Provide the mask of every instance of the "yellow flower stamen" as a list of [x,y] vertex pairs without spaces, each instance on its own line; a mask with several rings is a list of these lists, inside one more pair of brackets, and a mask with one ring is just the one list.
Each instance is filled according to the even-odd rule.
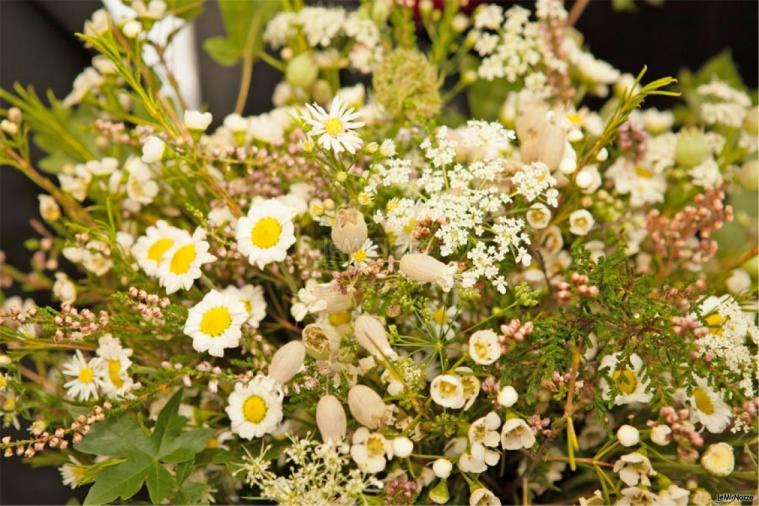
[[200,330],[205,334],[212,337],[217,337],[227,330],[231,326],[232,318],[228,308],[223,306],[219,306],[208,310],[203,315],[200,325]]
[[263,249],[268,249],[276,245],[279,241],[282,230],[282,227],[278,220],[272,217],[266,217],[259,220],[252,229],[251,236],[252,244],[258,248]]

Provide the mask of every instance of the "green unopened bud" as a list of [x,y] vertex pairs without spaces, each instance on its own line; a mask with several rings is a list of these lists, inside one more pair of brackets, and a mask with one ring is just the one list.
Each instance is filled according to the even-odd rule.
[[759,255],[757,255],[743,263],[741,266],[741,268],[749,273],[755,279],[759,277]]
[[444,479],[439,481],[439,483],[429,491],[429,497],[430,501],[436,504],[443,504],[447,503],[450,499],[449,491],[447,485],[447,480]]
[[311,88],[311,94],[313,98],[317,103],[324,104],[328,104],[332,102],[334,94],[332,89],[328,82],[324,80],[320,79],[315,82]]
[[759,135],[759,106],[755,106],[749,110],[744,120],[743,124],[743,128],[749,133],[755,136]]
[[294,86],[302,88],[308,88],[314,83],[318,76],[319,69],[310,53],[302,53],[288,62],[285,75],[287,82]]
[[681,130],[678,136],[676,147],[675,156],[677,162],[680,166],[691,167],[695,167],[704,161],[710,153],[710,148],[703,132],[697,129],[691,128]]
[[470,84],[475,82],[477,79],[477,72],[474,70],[469,70],[465,71],[462,77],[462,81],[466,84]]
[[759,160],[753,159],[745,162],[737,173],[738,180],[743,187],[748,190],[753,191],[759,190]]

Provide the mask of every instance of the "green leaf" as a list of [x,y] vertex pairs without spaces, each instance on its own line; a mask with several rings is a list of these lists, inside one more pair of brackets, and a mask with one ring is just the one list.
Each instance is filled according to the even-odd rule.
[[166,0],[167,7],[167,11],[185,20],[189,21],[197,17],[203,10],[204,0]]
[[203,47],[207,54],[218,63],[223,66],[234,66],[239,60],[241,55],[240,50],[231,40],[225,37],[212,37],[205,40],[203,44]]
[[145,479],[146,472],[153,465],[150,456],[137,454],[117,466],[107,468],[97,475],[95,484],[90,488],[84,501],[84,505],[110,503],[120,497],[125,500],[131,497],[139,491]]
[[153,504],[160,504],[169,494],[171,490],[173,482],[171,475],[161,463],[154,462],[147,472],[147,477],[146,481],[150,499]]
[[226,31],[228,37],[214,37],[204,42],[204,48],[211,57],[222,65],[234,65],[241,57],[247,56],[252,62],[262,45],[262,33],[267,22],[281,7],[281,0],[219,0],[219,6]]
[[109,419],[101,423],[94,424],[86,437],[75,446],[76,450],[87,454],[125,457],[138,453],[152,455],[153,451],[150,442],[135,421],[128,415],[122,415],[118,417]]
[[178,463],[192,459],[196,454],[201,452],[205,447],[208,440],[213,433],[212,429],[207,428],[203,428],[184,433],[177,438],[170,441],[162,445],[159,457],[162,461],[169,463]]
[[65,164],[76,164],[78,161],[60,151],[50,152],[50,155],[42,159],[38,162],[38,166],[43,170],[49,173],[56,174],[60,172]]
[[177,466],[175,476],[175,480],[177,484],[181,485],[193,471],[195,464],[195,460],[193,459],[182,463]]
[[207,484],[199,482],[190,482],[181,487],[181,488],[174,498],[173,502],[177,504],[197,504],[201,502],[201,497],[204,492],[208,488]]
[[181,402],[182,395],[182,391],[180,388],[164,406],[159,415],[156,422],[151,439],[154,448],[159,451],[165,437],[172,437],[173,434],[177,434],[182,427],[186,423],[186,419],[178,414],[178,409]]

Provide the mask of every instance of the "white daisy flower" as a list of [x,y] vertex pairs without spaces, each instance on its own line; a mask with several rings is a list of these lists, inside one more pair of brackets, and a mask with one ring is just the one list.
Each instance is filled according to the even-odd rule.
[[381,433],[376,432],[372,433],[365,427],[359,427],[353,435],[352,444],[350,451],[351,456],[361,470],[372,474],[380,472],[384,470],[388,460],[392,458],[393,454],[393,450],[392,443],[385,438]]
[[181,289],[188,290],[201,275],[201,265],[216,261],[216,257],[208,252],[210,245],[205,239],[206,231],[201,228],[197,228],[191,237],[182,237],[176,238],[173,246],[163,256],[158,272],[160,284],[166,289],[168,295]]
[[255,437],[261,437],[268,433],[272,433],[281,421],[283,416],[282,409],[283,394],[280,386],[273,379],[266,376],[258,376],[247,383],[236,383],[233,392],[229,395],[226,411],[231,421],[231,430],[246,440]]
[[247,322],[254,328],[258,328],[260,322],[266,317],[266,303],[262,286],[246,285],[240,288],[230,285],[223,290],[222,294],[231,296],[236,298],[242,302],[249,316]]
[[249,315],[244,303],[235,295],[211,290],[201,301],[190,309],[184,328],[184,333],[193,338],[193,348],[199,352],[208,352],[211,356],[223,357],[225,348],[235,348],[239,345],[242,324],[248,319]]
[[658,473],[652,467],[648,458],[638,452],[634,452],[622,456],[614,465],[613,471],[619,474],[621,480],[627,485],[632,487],[641,484],[646,486],[650,486],[649,476],[654,476]]
[[523,419],[517,418],[512,418],[504,422],[501,433],[501,444],[504,449],[509,450],[518,450],[524,448],[530,448],[535,444],[536,440],[534,433],[527,423]]
[[72,378],[63,385],[67,390],[67,395],[82,401],[86,401],[91,398],[98,399],[98,389],[103,386],[100,378],[99,371],[102,366],[102,360],[98,357],[94,357],[89,360],[85,360],[80,350],[76,350],[75,354],[63,367],[63,375]]
[[449,408],[458,409],[463,407],[465,403],[464,386],[460,377],[455,375],[439,375],[431,382],[430,389],[431,396],[434,402],[441,406]]
[[268,263],[281,261],[285,259],[288,248],[295,243],[294,228],[292,221],[294,210],[276,199],[269,199],[254,203],[249,210],[248,215],[239,219],[236,226],[236,236],[238,249],[242,254],[247,256],[251,265],[256,265],[261,269]]
[[351,265],[359,267],[366,265],[368,260],[377,257],[377,246],[373,243],[371,239],[366,239],[362,246],[349,255],[349,260],[342,265],[345,267]]
[[[620,354],[617,353],[613,355],[606,355],[601,361],[599,369],[607,369],[619,392],[613,400],[616,405],[628,404],[637,402],[646,403],[651,400],[652,395],[648,390],[648,386],[651,380],[641,378],[641,371],[643,367],[643,360],[636,354],[630,355],[630,363],[634,369],[623,368],[618,370],[617,367]],[[600,383],[602,390],[602,395],[605,400],[611,399],[611,388],[603,378]]]
[[343,103],[338,95],[333,100],[329,112],[316,104],[306,104],[307,112],[302,118],[313,128],[309,131],[309,136],[318,138],[318,143],[325,149],[330,150],[337,154],[346,151],[353,154],[362,146],[363,142],[354,130],[363,126],[363,122],[357,121],[359,117],[358,113]]
[[469,354],[473,361],[480,365],[488,365],[494,363],[501,356],[501,346],[498,340],[498,335],[490,329],[485,330],[480,330],[476,332],[470,337],[468,347]]
[[722,433],[727,427],[731,418],[731,411],[729,407],[715,391],[709,387],[707,381],[699,377],[695,378],[697,385],[693,389],[686,401],[691,406],[691,415],[694,420],[700,422],[710,433]]
[[98,372],[102,385],[103,392],[110,397],[121,397],[130,391],[136,386],[133,381],[129,376],[127,372],[132,363],[131,358],[133,350],[122,347],[119,339],[113,337],[109,334],[105,334],[98,340],[99,346],[95,353],[102,359],[103,365]]
[[132,253],[141,268],[150,276],[157,276],[160,264],[166,254],[174,245],[179,239],[186,240],[190,238],[189,234],[185,231],[172,226],[161,219],[154,225],[147,228],[145,234],[138,239],[132,248]]
[[85,474],[89,466],[82,465],[77,459],[70,455],[69,456],[70,462],[63,464],[59,469],[61,476],[63,485],[68,485],[72,490],[84,484]]

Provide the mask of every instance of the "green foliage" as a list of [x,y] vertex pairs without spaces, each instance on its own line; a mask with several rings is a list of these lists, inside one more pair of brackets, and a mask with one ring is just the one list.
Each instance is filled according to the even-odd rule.
[[280,0],[251,0],[247,1],[231,0],[219,0],[219,5],[227,35],[226,37],[214,37],[207,39],[204,43],[204,49],[218,64],[225,66],[233,66],[242,58],[255,59],[256,55],[262,46],[262,34],[266,23],[281,7]]
[[[187,421],[185,417],[178,415],[178,408],[183,393],[180,389],[168,402],[159,415],[152,432],[148,433],[130,414],[109,417],[106,421],[95,425],[85,438],[76,445],[76,450],[88,454],[109,456],[120,460],[119,464],[106,468],[97,474],[85,500],[85,504],[102,504],[111,502],[119,498],[127,500],[136,494],[145,483],[152,502],[158,504],[170,495],[175,486],[174,479],[164,465],[174,465],[189,462],[205,448],[206,442],[212,435],[212,429],[203,428],[182,432]],[[186,464],[182,469],[187,473]],[[184,494],[190,491],[179,491]]]
[[686,103],[675,108],[675,116],[678,121],[687,124],[697,123],[699,119],[698,113],[705,98],[698,95],[696,91],[699,86],[718,79],[737,89],[747,91],[729,49],[726,49],[711,58],[695,73],[687,69],[682,69],[678,76],[679,88]]

